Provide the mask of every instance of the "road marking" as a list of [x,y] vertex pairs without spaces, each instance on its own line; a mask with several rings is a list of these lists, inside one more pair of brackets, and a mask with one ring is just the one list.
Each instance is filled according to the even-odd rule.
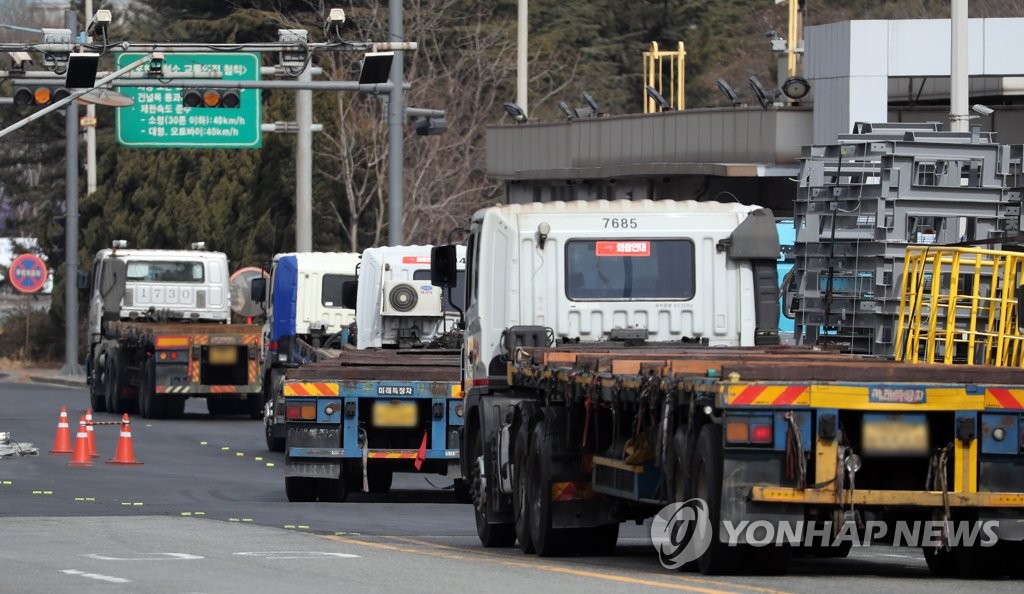
[[84,556],[91,559],[107,561],[153,561],[176,560],[201,560],[205,557],[195,555],[179,553],[144,553],[137,557],[112,557],[95,554],[85,554]]
[[77,575],[82,577],[115,583],[129,583],[131,580],[123,578],[92,573],[87,573],[79,570],[71,569],[60,570],[67,575]]
[[331,552],[311,551],[272,551],[270,552],[239,552],[233,553],[233,555],[244,556],[256,556],[263,557],[267,559],[300,559],[314,557],[360,558],[360,556],[355,554]]
[[[563,567],[534,561],[526,562],[475,554],[475,552],[451,553],[427,549],[407,547],[347,538],[323,534],[322,538],[350,544],[414,554],[460,560],[479,561],[495,564],[571,575],[614,582],[705,594],[733,594],[741,590],[725,590],[702,587],[695,585],[636,578],[621,575]],[[718,582],[714,584],[745,590],[752,588],[742,585]],[[683,581],[691,581],[695,583],[709,583],[703,580],[683,578]],[[435,548],[446,548],[432,543],[426,543]],[[773,593],[779,591],[763,589]]]
[[[785,592],[777,589],[742,584],[738,584],[715,580],[687,576],[678,578],[686,582],[694,582],[714,586],[718,586],[736,588],[757,592],[762,592],[766,594],[779,594]],[[454,551],[461,551],[499,558],[508,558],[501,554],[488,551],[476,551],[432,542],[410,537],[392,536],[385,536],[384,538],[401,541],[419,546],[423,546],[446,549]],[[623,538],[624,541],[640,541],[649,544],[645,539],[627,538]]]

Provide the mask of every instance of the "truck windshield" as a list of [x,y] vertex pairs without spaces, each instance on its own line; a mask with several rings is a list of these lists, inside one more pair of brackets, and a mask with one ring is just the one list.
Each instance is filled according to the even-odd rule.
[[[465,290],[466,274],[464,270],[458,270],[457,275],[456,286],[450,290],[444,290],[442,302],[444,306],[445,311],[465,311]],[[413,280],[430,280],[430,270],[417,270],[413,272]]]
[[694,297],[694,246],[689,240],[662,239],[632,240],[569,240],[566,245],[566,296],[571,300],[660,300],[664,299],[685,300]]
[[322,282],[321,295],[322,305],[325,307],[342,307],[342,290],[343,284],[347,281],[354,281],[358,279],[353,275],[331,274],[324,274]]
[[202,283],[204,279],[204,268],[202,262],[166,261],[131,261],[127,263],[126,281],[133,282]]

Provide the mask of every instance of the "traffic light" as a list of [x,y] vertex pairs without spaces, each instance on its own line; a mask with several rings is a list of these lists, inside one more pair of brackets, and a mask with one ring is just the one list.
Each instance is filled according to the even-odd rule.
[[237,108],[240,104],[240,94],[239,90],[233,89],[221,89],[211,88],[207,89],[196,88],[182,90],[182,102],[185,107],[196,108]]
[[13,98],[15,105],[24,106],[29,106],[33,105],[44,106],[60,100],[67,97],[70,93],[62,84],[49,84],[27,80],[15,80],[12,82],[14,95]]

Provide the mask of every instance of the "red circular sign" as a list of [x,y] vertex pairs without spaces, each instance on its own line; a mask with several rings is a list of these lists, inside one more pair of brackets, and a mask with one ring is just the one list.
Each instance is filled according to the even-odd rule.
[[23,293],[35,293],[42,289],[48,277],[48,271],[45,263],[40,257],[33,254],[22,254],[14,260],[9,269],[9,278],[13,287]]

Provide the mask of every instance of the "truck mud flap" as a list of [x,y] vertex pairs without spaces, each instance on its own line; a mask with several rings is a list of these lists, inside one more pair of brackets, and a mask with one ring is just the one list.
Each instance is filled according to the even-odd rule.
[[721,521],[730,521],[734,525],[744,521],[753,522],[763,519],[774,524],[781,521],[798,521],[804,519],[804,509],[801,505],[781,504],[767,504],[750,501],[751,488],[756,485],[779,485],[788,484],[783,479],[783,464],[782,453],[770,452],[758,453],[726,449],[723,467],[723,482],[721,508]]
[[341,461],[327,461],[287,460],[285,467],[285,477],[294,477],[329,478],[339,478],[341,470]]

